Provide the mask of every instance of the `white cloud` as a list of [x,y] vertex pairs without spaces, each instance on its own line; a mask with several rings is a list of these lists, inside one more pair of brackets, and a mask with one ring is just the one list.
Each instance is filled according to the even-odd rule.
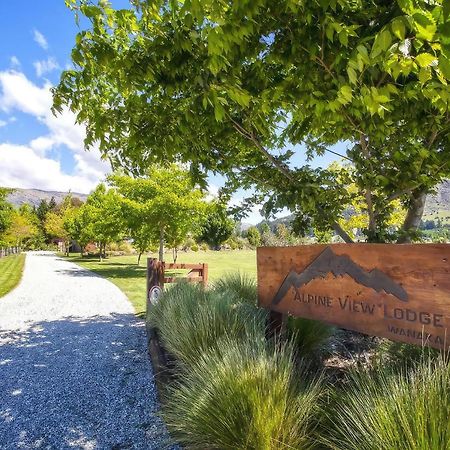
[[23,73],[12,70],[8,71],[0,72],[0,85],[1,89],[0,100],[0,109],[5,112],[9,112],[14,109],[39,117],[42,117],[49,113],[52,103],[51,95],[49,91],[50,84],[47,84],[40,88],[27,79]]
[[35,68],[37,76],[40,77],[45,74],[51,72],[55,70],[60,69],[60,67],[58,63],[54,57],[49,57],[45,60],[35,61],[33,64]]
[[36,43],[38,43],[39,46],[45,50],[49,49],[48,48],[48,43],[44,35],[36,29],[34,29],[33,32],[33,37]]
[[6,126],[8,122],[0,119],[0,128]]
[[50,138],[45,136],[41,136],[39,137],[34,139],[30,142],[29,146],[38,154],[43,156],[49,150],[54,146],[54,141]]
[[[21,72],[12,70],[0,72],[0,109],[7,113],[17,110],[32,115],[47,128],[48,133],[37,137],[30,142],[28,146],[16,146],[9,144],[9,153],[15,148],[17,155],[3,156],[0,166],[13,160],[19,165],[16,170],[11,169],[0,171],[0,185],[7,185],[13,187],[20,187],[26,184],[34,188],[48,189],[50,184],[52,189],[67,190],[67,186],[74,191],[83,192],[89,192],[110,170],[110,165],[101,159],[99,150],[95,148],[87,153],[84,149],[85,127],[75,123],[76,116],[66,108],[61,114],[55,117],[51,111],[52,99],[50,90],[51,86],[48,82],[41,86],[34,84]],[[49,150],[56,150],[61,146],[65,146],[71,151],[75,164],[71,175],[63,173],[60,164],[56,161],[49,159],[47,155]],[[36,161],[37,166],[43,168],[48,167],[47,173],[43,172],[43,178],[34,174],[35,169],[28,159]],[[51,176],[52,180],[44,181]]]
[[10,59],[11,66],[14,68],[17,68],[21,66],[19,65],[21,65],[19,60],[16,56],[12,56]]
[[0,144],[0,166],[2,169],[0,172],[0,186],[24,188],[35,188],[47,190],[70,191],[83,193],[87,193],[97,184],[79,175],[68,175],[63,173],[59,162],[48,158],[37,155],[30,147],[10,144]]

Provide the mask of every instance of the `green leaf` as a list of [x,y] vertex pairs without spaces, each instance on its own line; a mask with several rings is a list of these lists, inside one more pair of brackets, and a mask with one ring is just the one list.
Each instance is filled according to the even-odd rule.
[[344,85],[340,88],[339,95],[339,99],[340,103],[345,104],[349,103],[352,99],[353,97],[352,92],[352,88],[348,85]]
[[221,122],[225,116],[225,110],[222,105],[218,102],[217,101],[214,108],[214,112],[215,118],[217,122]]
[[426,40],[432,40],[436,32],[437,27],[432,15],[430,14],[426,14],[423,12],[416,12],[412,16],[416,26],[418,32],[417,37],[422,38]]
[[361,57],[365,64],[370,64],[370,60],[366,46],[362,45],[358,45],[357,48],[358,53]]
[[450,0],[443,0],[442,4],[443,10],[443,14],[444,22],[445,20],[446,22],[450,15]]
[[421,67],[429,67],[436,60],[435,56],[429,53],[422,53],[416,56],[416,60],[417,64]]
[[427,82],[432,77],[431,72],[431,70],[427,68],[424,68],[420,69],[418,77],[421,84],[423,84]]
[[440,56],[439,61],[438,67],[441,72],[446,78],[450,80],[450,61],[444,56]]
[[397,17],[392,21],[391,26],[392,31],[395,36],[401,40],[404,40],[406,32],[404,23],[403,18],[399,17]]
[[386,29],[377,34],[372,47],[371,53],[371,57],[375,57],[386,51],[390,46],[392,42],[392,37],[391,33],[387,30]]
[[347,73],[350,81],[352,84],[356,84],[357,82],[357,76],[356,72],[352,67],[348,67],[347,69]]
[[346,31],[344,30],[338,34],[338,36],[340,43],[346,47],[347,47],[348,43],[348,35]]

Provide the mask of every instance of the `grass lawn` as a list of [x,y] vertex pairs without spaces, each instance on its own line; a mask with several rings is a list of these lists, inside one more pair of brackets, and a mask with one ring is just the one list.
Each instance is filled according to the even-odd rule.
[[4,296],[14,288],[15,288],[21,279],[25,260],[25,254],[21,254],[17,255],[11,255],[0,259],[0,297]]
[[[101,262],[96,258],[82,258],[78,256],[69,256],[70,260],[106,278],[118,286],[128,297],[132,303],[139,317],[143,317],[145,313],[145,309],[146,265],[146,259],[142,257],[140,266],[137,266],[137,256],[133,255],[131,256],[125,256],[111,257]],[[240,271],[256,278],[256,252],[253,250],[236,250],[234,251],[218,251],[180,252],[178,258],[177,262],[182,263],[208,263],[209,280],[213,282],[228,272]],[[172,262],[171,254],[167,252],[166,257],[166,262]],[[153,257],[156,255],[149,255]]]

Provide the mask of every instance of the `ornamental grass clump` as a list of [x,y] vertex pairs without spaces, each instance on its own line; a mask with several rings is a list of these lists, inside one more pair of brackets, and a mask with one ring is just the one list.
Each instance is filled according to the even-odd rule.
[[158,328],[163,345],[179,362],[190,365],[198,359],[205,352],[216,347],[221,337],[230,336],[237,340],[248,340],[253,342],[264,339],[266,312],[248,304],[229,292],[218,292],[205,290],[200,286],[180,282],[162,295],[157,305],[153,306],[150,312],[150,321],[152,325]]
[[338,341],[338,332],[337,328],[322,322],[303,318],[289,317],[287,323],[287,333],[289,338],[295,345],[299,356],[303,358],[320,359],[331,353]]
[[215,282],[214,287],[214,291],[223,293],[227,292],[252,305],[256,305],[257,301],[257,288],[256,279],[244,273],[238,271],[226,274],[224,277]]
[[187,449],[237,449],[256,450],[303,449],[312,448],[314,440],[313,435],[319,411],[318,401],[322,393],[321,380],[308,381],[304,370],[297,368],[292,346],[267,344],[262,341],[236,340],[225,336],[214,350],[204,354],[191,365],[189,371],[170,388],[163,412],[164,418],[173,438]]
[[327,426],[321,441],[330,448],[337,450],[437,450],[450,449],[450,364],[441,356],[437,359],[425,359],[412,369],[394,372],[381,366],[377,367],[374,372],[359,372],[352,376],[350,385],[344,395],[336,400],[332,406]]

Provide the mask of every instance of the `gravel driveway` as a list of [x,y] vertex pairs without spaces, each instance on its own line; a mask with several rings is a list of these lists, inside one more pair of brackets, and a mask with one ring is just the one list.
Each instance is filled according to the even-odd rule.
[[0,449],[162,449],[168,441],[164,426],[157,415],[157,404],[150,363],[147,356],[145,330],[142,323],[136,320],[131,305],[123,293],[113,284],[78,266],[47,252],[28,253],[23,278],[19,286],[0,300]]

